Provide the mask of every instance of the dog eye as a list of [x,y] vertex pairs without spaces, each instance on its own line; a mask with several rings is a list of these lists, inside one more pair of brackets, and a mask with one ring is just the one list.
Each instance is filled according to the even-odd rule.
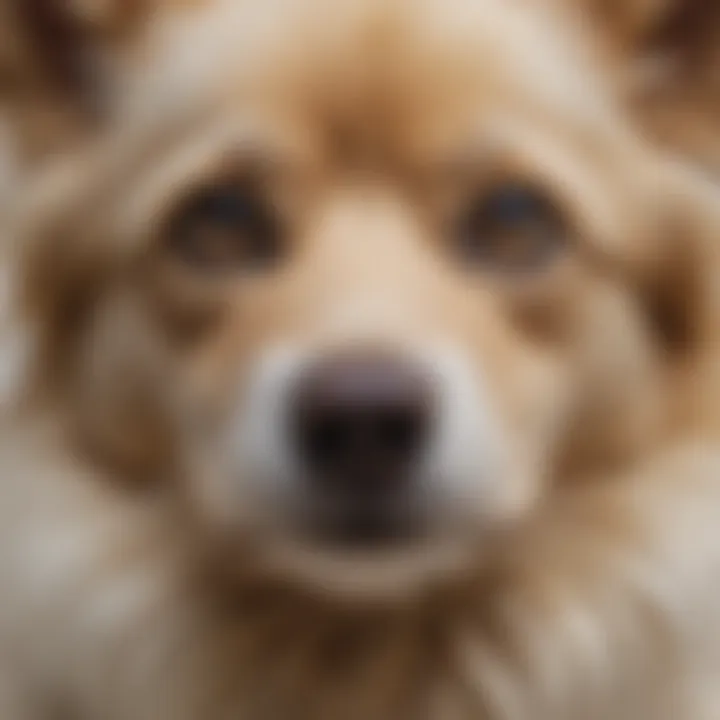
[[177,257],[184,262],[205,270],[230,271],[241,269],[260,270],[269,269],[279,261],[282,251],[279,222],[271,207],[261,199],[258,193],[240,188],[218,186],[204,191],[187,202],[171,221],[167,237],[171,249]]
[[509,185],[475,200],[462,215],[456,228],[456,239],[458,255],[463,262],[511,272],[527,272],[542,268],[550,262],[563,247],[567,235],[564,220],[557,208],[547,197],[531,187]]

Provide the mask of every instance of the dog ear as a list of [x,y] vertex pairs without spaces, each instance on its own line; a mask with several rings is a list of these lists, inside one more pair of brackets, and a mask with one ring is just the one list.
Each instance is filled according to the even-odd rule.
[[102,110],[112,62],[123,43],[127,41],[150,4],[144,0],[2,0],[1,17],[5,28],[3,34],[12,40],[13,51],[2,68],[6,77],[6,90],[10,92],[13,78],[27,87],[42,91],[53,104],[85,114],[96,114]]
[[716,0],[569,0],[566,5],[582,12],[586,23],[594,31],[599,31],[601,43],[608,52],[607,57],[617,72],[620,86],[626,98],[650,134],[656,135],[669,147],[689,154],[702,163],[707,164],[716,174],[720,169],[720,61],[720,2]]
[[699,68],[711,57],[718,59],[717,43],[720,38],[720,5],[714,0],[584,0],[579,5],[602,30],[611,46],[627,60],[646,61],[651,60],[662,61],[664,65],[682,71]]

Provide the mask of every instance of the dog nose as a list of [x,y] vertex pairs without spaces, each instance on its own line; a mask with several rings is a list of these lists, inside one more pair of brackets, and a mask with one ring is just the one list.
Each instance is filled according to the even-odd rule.
[[382,355],[348,356],[329,358],[315,364],[305,373],[298,384],[295,402],[295,432],[298,450],[311,481],[317,488],[335,494],[351,495],[359,500],[396,493],[405,486],[428,443],[433,416],[433,387],[429,375],[406,360]]

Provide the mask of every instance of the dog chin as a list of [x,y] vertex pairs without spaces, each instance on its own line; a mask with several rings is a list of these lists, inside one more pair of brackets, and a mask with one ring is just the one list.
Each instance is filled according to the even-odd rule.
[[301,591],[354,603],[368,604],[415,600],[447,585],[462,581],[476,569],[483,555],[470,541],[458,539],[436,539],[419,541],[392,548],[353,550],[315,545],[297,541],[277,542],[266,548],[262,559],[263,571],[272,580],[297,587]]

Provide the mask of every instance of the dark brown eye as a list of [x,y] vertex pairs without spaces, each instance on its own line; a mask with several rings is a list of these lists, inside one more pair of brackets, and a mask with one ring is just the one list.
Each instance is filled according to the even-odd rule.
[[527,272],[543,268],[552,261],[563,247],[567,238],[567,230],[562,216],[551,200],[534,188],[520,185],[507,185],[475,200],[460,218],[455,231],[458,254],[464,263],[510,272]]
[[205,190],[188,200],[171,221],[167,230],[167,240],[173,253],[183,262],[208,271],[230,272],[240,270],[258,271],[270,269],[281,259],[283,248],[279,219],[271,206],[260,197],[259,193],[236,186],[217,186]]

